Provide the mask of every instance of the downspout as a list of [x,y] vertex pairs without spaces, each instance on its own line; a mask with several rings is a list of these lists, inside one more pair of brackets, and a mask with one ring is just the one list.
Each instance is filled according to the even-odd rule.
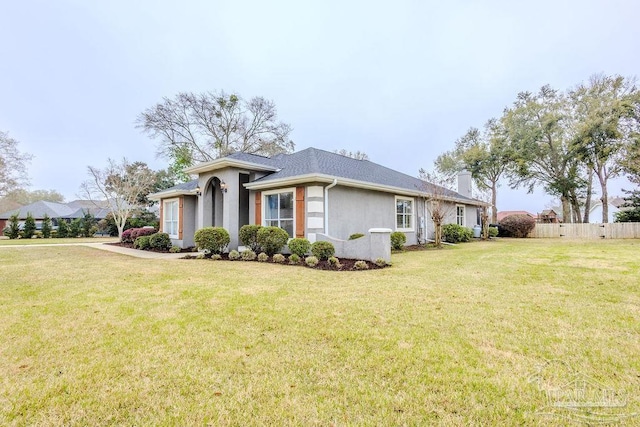
[[329,185],[325,187],[324,194],[324,234],[328,236],[329,226],[328,228],[329,214],[329,205],[328,190],[336,186],[337,184],[337,179],[334,179],[332,184]]

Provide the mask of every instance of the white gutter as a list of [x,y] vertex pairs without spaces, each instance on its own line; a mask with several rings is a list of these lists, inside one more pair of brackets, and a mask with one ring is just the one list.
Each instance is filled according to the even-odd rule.
[[329,234],[329,229],[328,225],[329,217],[329,205],[328,190],[336,186],[338,182],[337,183],[337,179],[334,178],[333,183],[325,187],[324,194],[324,212],[325,216],[324,221],[324,234],[327,235]]

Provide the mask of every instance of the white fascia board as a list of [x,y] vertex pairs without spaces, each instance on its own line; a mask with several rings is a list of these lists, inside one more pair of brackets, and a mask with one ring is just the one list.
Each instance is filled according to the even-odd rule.
[[221,158],[212,161],[200,164],[190,167],[184,169],[184,172],[188,174],[198,174],[212,171],[228,167],[246,168],[250,170],[267,171],[275,172],[279,170],[276,168],[256,163],[248,162],[225,158]]
[[194,190],[174,190],[164,191],[156,193],[150,194],[147,197],[148,199],[156,201],[173,197],[184,195],[191,195],[196,196],[198,191]]
[[[408,189],[385,185],[338,177],[322,174],[307,174],[297,176],[270,180],[262,182],[259,181],[251,183],[244,184],[245,188],[252,190],[260,190],[290,186],[312,182],[317,182],[330,184],[336,178],[339,185],[389,193],[397,195],[417,197],[429,197],[429,193],[417,189],[413,191]],[[452,197],[442,197],[442,200],[470,205],[482,206],[487,204],[483,202],[475,200],[465,200]]]

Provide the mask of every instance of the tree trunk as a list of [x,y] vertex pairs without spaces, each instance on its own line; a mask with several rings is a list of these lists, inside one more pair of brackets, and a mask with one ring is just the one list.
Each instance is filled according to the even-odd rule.
[[593,174],[592,170],[589,174],[587,192],[584,211],[583,223],[589,223],[590,221],[590,217],[589,219],[590,214],[591,204],[592,190],[593,178]]
[[608,223],[608,199],[607,180],[606,176],[603,176],[602,172],[598,171],[598,178],[601,186],[602,218],[602,223]]
[[582,223],[581,210],[579,203],[576,193],[572,189],[570,200],[572,208],[572,212],[573,222],[576,223]]
[[491,222],[492,224],[496,224],[498,223],[497,214],[497,183],[493,181],[491,189],[492,195],[492,213]]
[[572,223],[571,210],[569,199],[566,195],[562,195],[560,199],[561,199],[562,206],[563,220],[564,223]]

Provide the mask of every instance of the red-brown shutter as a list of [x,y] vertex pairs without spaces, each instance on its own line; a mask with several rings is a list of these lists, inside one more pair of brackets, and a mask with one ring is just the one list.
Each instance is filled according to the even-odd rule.
[[255,194],[255,224],[258,225],[262,225],[261,220],[261,193],[262,192],[258,191]]

